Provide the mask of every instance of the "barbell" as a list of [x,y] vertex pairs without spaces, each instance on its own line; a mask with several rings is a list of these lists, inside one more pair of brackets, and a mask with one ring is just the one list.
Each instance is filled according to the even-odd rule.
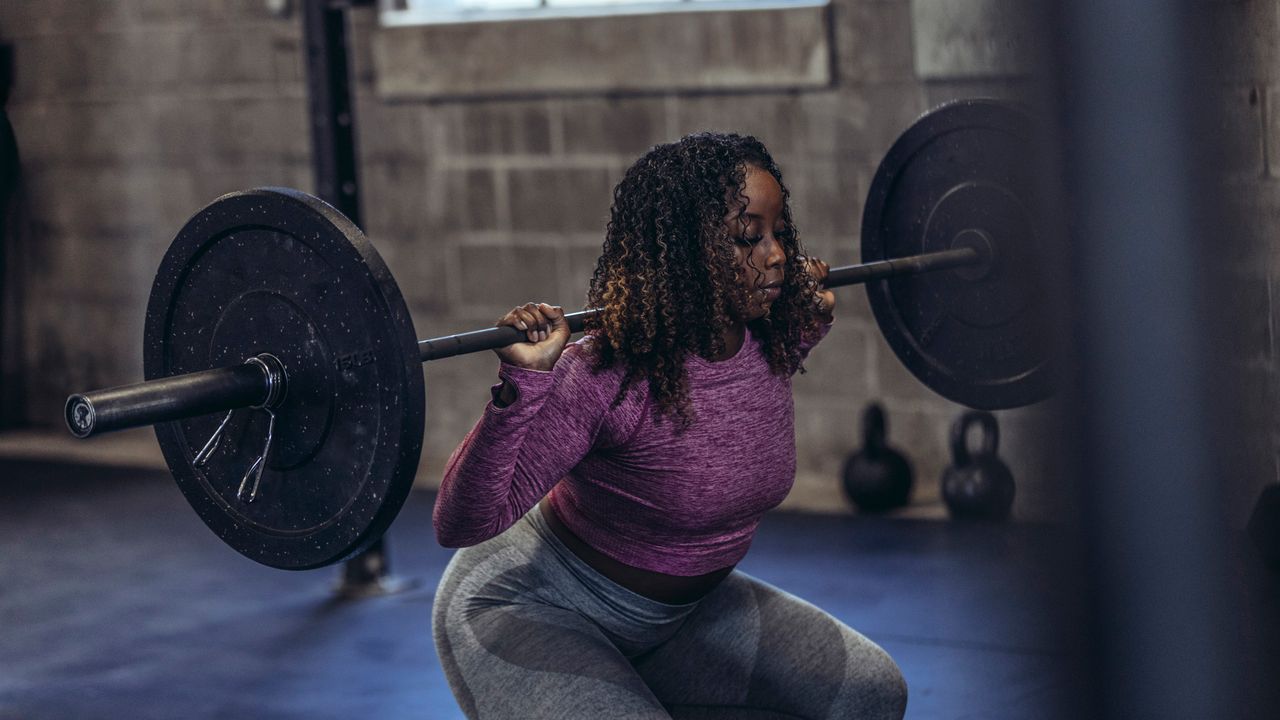
[[[350,220],[318,198],[287,188],[259,188],[222,196],[190,218],[162,259],[149,297],[144,334],[144,383],[70,395],[64,410],[69,431],[81,438],[128,427],[153,425],[167,464],[184,495],[206,524],[235,550],[260,563],[283,569],[307,569],[339,562],[374,543],[397,515],[413,483],[422,445],[426,406],[421,362],[501,347],[526,339],[515,327],[495,327],[419,341],[400,289],[372,244]],[[1034,185],[1025,166],[1032,127],[1024,111],[995,101],[975,100],[951,103],[923,116],[899,138],[876,171],[862,218],[862,264],[831,269],[825,287],[864,284],[878,324],[895,353],[922,383],[955,402],[981,409],[1012,408],[1041,400],[1050,393],[1047,354],[1038,309],[1037,237],[1025,191]],[[599,310],[586,310],[565,316],[575,333]]]

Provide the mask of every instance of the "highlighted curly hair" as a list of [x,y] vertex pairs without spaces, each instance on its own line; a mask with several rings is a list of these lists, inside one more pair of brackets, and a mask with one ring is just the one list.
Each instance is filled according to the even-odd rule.
[[595,365],[599,370],[622,365],[626,371],[615,404],[635,385],[646,378],[659,419],[666,414],[686,429],[693,420],[684,365],[687,351],[709,359],[726,353],[724,334],[743,313],[749,299],[735,258],[734,245],[746,229],[746,199],[742,192],[748,166],[770,172],[782,189],[784,231],[776,236],[786,255],[784,287],[767,315],[750,323],[751,333],[762,341],[764,354],[773,373],[783,376],[801,371],[800,341],[818,331],[812,296],[817,284],[807,270],[782,175],[763,143],[751,136],[704,132],[654,147],[632,165],[614,190],[611,217],[588,295],[589,306],[603,309],[585,328],[594,335]]

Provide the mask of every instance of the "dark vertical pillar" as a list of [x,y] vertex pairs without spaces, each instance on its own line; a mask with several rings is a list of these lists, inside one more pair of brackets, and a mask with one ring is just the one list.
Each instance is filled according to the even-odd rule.
[[8,44],[0,44],[0,429],[17,426],[23,422],[23,384],[18,380],[21,361],[17,356],[23,346],[20,340],[22,319],[21,296],[18,285],[22,279],[16,269],[17,239],[15,218],[20,178],[20,167],[16,135],[7,117],[6,106],[13,79],[13,47]]
[[1244,661],[1232,622],[1234,584],[1221,489],[1226,481],[1215,461],[1218,428],[1229,426],[1221,399],[1231,396],[1231,372],[1221,372],[1220,360],[1232,351],[1221,329],[1233,320],[1220,301],[1224,271],[1215,261],[1224,240],[1214,234],[1216,177],[1202,160],[1212,146],[1197,81],[1206,71],[1197,1],[1072,0],[1057,4],[1057,78],[1062,112],[1070,217],[1074,226],[1072,285],[1063,291],[1071,298],[1074,408],[1067,421],[1074,433],[1073,455],[1083,487],[1083,534],[1089,546],[1094,592],[1092,663],[1099,701],[1097,718],[1239,718]]
[[347,30],[347,8],[356,3],[321,0],[305,0],[302,2],[313,163],[316,194],[339,210],[358,226],[362,226],[355,146],[353,105],[351,96]]
[[[358,226],[362,226],[356,152],[355,122],[350,82],[347,11],[353,6],[369,4],[369,0],[305,0],[302,4],[314,176],[317,195],[338,209]],[[345,597],[360,597],[384,594],[407,588],[410,584],[391,577],[387,545],[384,539],[379,539],[368,550],[345,563],[336,592]]]

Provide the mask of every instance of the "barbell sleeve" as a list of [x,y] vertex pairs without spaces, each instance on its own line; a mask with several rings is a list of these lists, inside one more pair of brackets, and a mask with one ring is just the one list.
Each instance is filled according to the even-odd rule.
[[70,396],[65,405],[65,420],[72,435],[82,438],[116,430],[149,425],[244,407],[262,406],[277,399],[282,394],[283,370],[271,368],[266,360],[260,356],[241,364],[179,375]]

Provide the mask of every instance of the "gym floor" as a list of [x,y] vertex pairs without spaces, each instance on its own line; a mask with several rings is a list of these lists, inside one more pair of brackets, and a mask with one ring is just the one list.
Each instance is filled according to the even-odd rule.
[[[460,718],[431,645],[429,621],[434,585],[452,552],[435,545],[431,528],[432,493],[414,492],[388,536],[393,570],[415,586],[399,594],[363,600],[337,600],[332,592],[338,569],[291,573],[259,566],[229,550],[202,525],[165,472],[0,459],[0,720],[44,720],[98,718]],[[899,662],[911,688],[907,718],[1080,718],[1083,686],[1072,671],[1082,654],[1072,647],[1086,612],[1077,583],[1079,560],[1060,528],[1024,524],[965,525],[946,522],[773,513],[767,516],[743,569],[822,606],[883,645]],[[1277,597],[1274,576],[1248,573],[1261,599]],[[1280,647],[1274,618],[1257,637],[1259,647]]]

